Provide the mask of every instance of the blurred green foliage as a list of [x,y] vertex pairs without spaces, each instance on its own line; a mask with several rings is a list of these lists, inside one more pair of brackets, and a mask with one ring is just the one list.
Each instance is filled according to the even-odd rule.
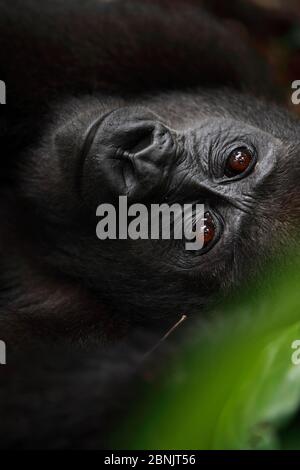
[[300,337],[300,312],[299,265],[286,267],[277,274],[269,271],[262,282],[220,308],[220,312],[204,327],[198,329],[172,361],[163,368],[163,374],[146,384],[141,391],[141,399],[127,423],[120,428],[115,444],[118,448],[139,449],[263,449],[300,448],[300,419],[298,427],[295,415],[300,406],[300,366],[292,363],[292,343]]

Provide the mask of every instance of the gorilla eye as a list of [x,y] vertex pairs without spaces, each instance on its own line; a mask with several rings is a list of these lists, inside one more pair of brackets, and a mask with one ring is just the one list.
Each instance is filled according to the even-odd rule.
[[254,156],[252,151],[246,147],[239,147],[231,152],[227,159],[224,172],[227,177],[231,178],[242,174],[248,170],[251,167],[254,160]]
[[[207,210],[204,212],[204,216],[201,222],[201,235],[203,234],[203,238],[201,237],[201,243],[203,240],[202,250],[199,252],[202,254],[208,251],[217,243],[220,238],[221,234],[223,230],[223,225],[222,220],[219,215],[215,210]],[[200,229],[196,225],[194,220],[193,230]]]
[[210,243],[214,238],[216,233],[216,227],[212,216],[210,212],[205,212],[204,217],[204,247]]

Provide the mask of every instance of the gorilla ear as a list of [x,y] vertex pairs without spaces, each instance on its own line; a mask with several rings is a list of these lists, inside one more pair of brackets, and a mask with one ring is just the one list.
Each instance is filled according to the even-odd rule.
[[133,200],[141,200],[155,190],[156,192],[165,185],[170,168],[174,163],[176,152],[176,133],[163,124],[160,118],[146,108],[138,107],[121,107],[96,120],[88,129],[81,153],[80,189],[83,199],[94,203],[109,202],[122,194]]

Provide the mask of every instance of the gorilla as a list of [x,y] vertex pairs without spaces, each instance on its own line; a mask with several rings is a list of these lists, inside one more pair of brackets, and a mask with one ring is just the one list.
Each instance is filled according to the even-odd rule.
[[[251,47],[222,25],[196,1],[171,0],[86,0],[56,0],[41,2],[34,0],[9,0],[0,3],[1,79],[6,83],[7,105],[1,107],[0,127],[1,149],[1,209],[0,339],[7,344],[7,366],[0,366],[0,445],[4,448],[105,448],[108,430],[116,415],[121,416],[121,405],[137,397],[132,384],[147,352],[184,315],[191,319],[204,316],[214,303],[257,277],[268,261],[298,247],[300,200],[299,120],[284,109],[268,68]],[[122,194],[132,203],[202,203],[205,207],[205,243],[202,251],[189,251],[173,240],[99,240],[96,236],[96,208],[101,203],[115,203]]]

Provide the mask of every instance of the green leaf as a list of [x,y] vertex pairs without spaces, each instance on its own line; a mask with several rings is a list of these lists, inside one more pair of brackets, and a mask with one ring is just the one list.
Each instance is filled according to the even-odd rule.
[[298,267],[286,269],[280,276],[268,275],[259,288],[254,288],[241,298],[233,300],[222,307],[216,316],[202,329],[197,329],[195,336],[165,368],[162,376],[141,388],[141,399],[127,422],[122,425],[114,441],[116,447],[136,449],[277,449],[281,447],[300,446],[300,429],[294,428],[289,442],[283,442],[278,431],[287,425],[300,406],[300,365],[294,365],[291,359],[294,351],[291,346],[294,341],[300,338],[300,296]]

